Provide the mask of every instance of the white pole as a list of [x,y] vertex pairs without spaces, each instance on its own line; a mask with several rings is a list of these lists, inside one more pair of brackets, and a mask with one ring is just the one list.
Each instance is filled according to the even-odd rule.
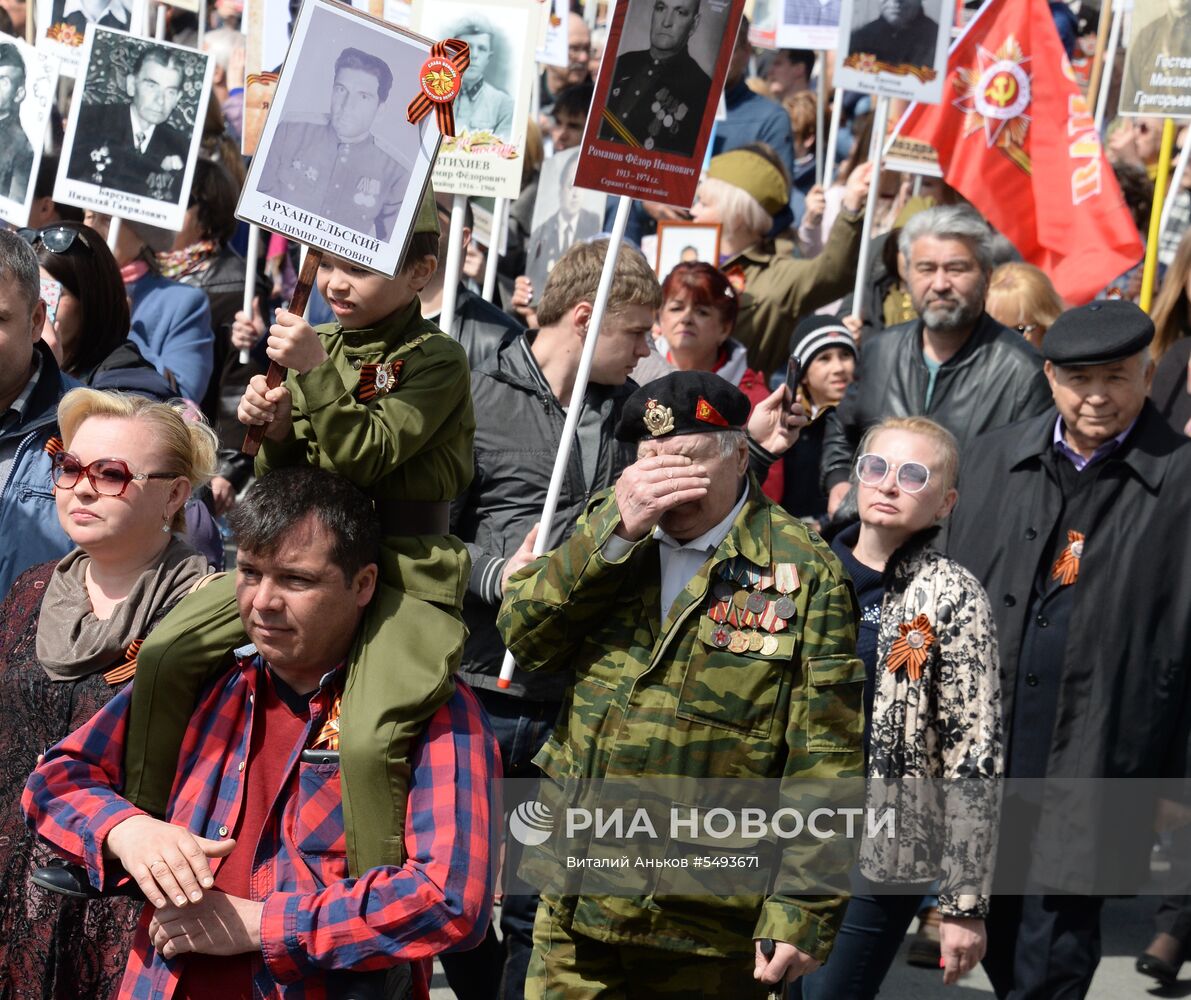
[[116,252],[116,246],[120,237],[121,219],[119,216],[111,216],[109,224],[107,243],[114,256]]
[[819,70],[817,84],[816,117],[815,148],[815,185],[823,185],[825,159],[824,138],[825,108],[827,92],[826,87],[826,52],[819,52]]
[[[259,256],[261,229],[256,225],[250,225],[249,229],[246,262],[246,272],[242,302],[243,310],[252,319],[255,293],[256,274]],[[239,353],[239,364],[247,364],[250,359],[250,349],[241,349]]]
[[500,242],[510,207],[508,198],[496,197],[494,202],[491,220],[491,230],[485,266],[482,293],[482,297],[485,301],[492,302],[495,289]]
[[442,306],[439,319],[439,328],[451,337],[455,316],[457,295],[462,259],[462,234],[466,201],[466,195],[456,194],[453,197],[444,276]]
[[[571,396],[571,400],[555,460],[548,490],[539,521],[540,525],[533,551],[535,556],[540,556],[546,549],[552,534],[552,528],[563,481],[566,475],[572,446],[581,413],[595,350],[615,273],[615,267],[627,222],[631,198],[620,195],[589,325]],[[497,686],[503,689],[509,688],[515,665],[512,653],[506,650]]]
[[1123,5],[1119,4],[1114,7],[1109,38],[1105,52],[1094,118],[1096,131],[1101,134],[1106,110],[1108,95],[1121,34],[1124,12]]
[[1159,244],[1167,228],[1172,208],[1176,197],[1182,188],[1183,179],[1191,153],[1191,140],[1184,143],[1179,155],[1175,169],[1164,202],[1160,219],[1159,238]]
[[870,147],[869,160],[874,163],[862,226],[862,238],[858,256],[856,280],[853,293],[852,315],[863,320],[864,296],[867,285],[869,257],[871,253],[872,231],[877,202],[880,179],[880,163],[884,145],[889,106],[889,98],[882,96],[877,99]]
[[834,92],[832,113],[825,152],[823,177],[822,184],[825,189],[830,187],[834,179],[836,158],[835,153],[838,143],[838,138],[841,122],[844,90],[837,88]]
[[204,44],[208,15],[207,0],[200,0],[198,10],[198,21],[197,28],[196,49],[201,52]]
[[164,40],[166,32],[166,3],[159,3],[156,8],[156,20],[154,37],[158,40]]
[[584,0],[583,7],[583,16],[589,28],[596,27],[598,12],[598,0]]

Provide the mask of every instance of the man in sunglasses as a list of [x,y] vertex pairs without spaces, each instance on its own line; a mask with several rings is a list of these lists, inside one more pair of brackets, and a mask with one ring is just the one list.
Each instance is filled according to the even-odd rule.
[[[1173,431],[1147,398],[1153,368],[1148,349],[1155,326],[1135,304],[1106,300],[1067,311],[1048,331],[1042,345],[1054,403],[1045,413],[975,439],[964,455],[947,553],[977,575],[991,599],[1000,651],[1008,787],[998,849],[997,884],[987,923],[989,948],[984,963],[998,997],[1085,997],[1100,956],[1100,912],[1103,895],[1131,895],[1148,880],[1156,817],[1162,813],[1155,779],[1186,779],[1191,758],[1191,670],[1191,576],[1187,560],[1191,502],[1191,442]],[[1129,778],[1106,790],[1103,778]]]
[[40,273],[34,250],[16,232],[0,231],[0,540],[0,595],[6,595],[16,577],[29,566],[65,555],[74,546],[61,528],[56,514],[50,476],[52,454],[61,447],[56,414],[59,398],[80,383],[61,373],[51,351],[40,341],[46,313],[40,290]]

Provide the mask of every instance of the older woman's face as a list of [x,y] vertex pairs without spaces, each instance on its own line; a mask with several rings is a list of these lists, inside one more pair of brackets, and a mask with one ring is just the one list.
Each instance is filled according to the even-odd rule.
[[705,185],[700,185],[697,191],[696,199],[691,209],[691,218],[698,223],[711,224],[722,223],[719,207],[716,203],[714,197],[708,193]]
[[[100,495],[85,476],[80,476],[78,482],[71,488],[54,488],[59,519],[67,535],[97,561],[148,559],[166,543],[167,535],[161,528],[170,523],[189,495],[189,484],[185,478],[136,480],[129,482],[121,497]],[[168,456],[156,441],[151,428],[142,421],[109,417],[89,417],[80,424],[67,450],[84,466],[100,459],[120,459],[133,475],[170,472]]]
[[[881,456],[890,467],[881,482],[870,485],[860,482],[857,489],[859,515],[862,525],[903,533],[906,538],[938,522],[948,514],[954,505],[958,493],[943,482],[940,450],[933,440],[920,434],[902,430],[887,430],[876,435],[866,449],[867,453]],[[913,462],[924,466],[931,471],[925,488],[915,493],[908,493],[898,485],[898,473],[902,465]]]
[[659,323],[661,331],[671,351],[673,362],[679,370],[707,370],[719,349],[731,332],[718,310],[709,305],[694,302],[687,291],[681,290],[663,302]]

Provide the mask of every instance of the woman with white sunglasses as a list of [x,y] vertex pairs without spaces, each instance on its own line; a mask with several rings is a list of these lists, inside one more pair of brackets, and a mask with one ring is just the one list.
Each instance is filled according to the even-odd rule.
[[865,1000],[875,996],[924,897],[938,882],[944,983],[952,983],[982,960],[986,943],[984,923],[995,843],[997,780],[1003,772],[998,658],[991,608],[981,585],[967,570],[940,554],[930,543],[957,500],[958,447],[951,433],[924,417],[885,420],[865,434],[854,467],[860,522],[838,535],[832,546],[853,579],[861,612],[856,651],[867,667],[865,740],[869,806],[895,800],[902,808],[895,837],[866,839],[861,846],[859,871],[844,922],[826,966],[795,984],[793,995],[808,1000]]

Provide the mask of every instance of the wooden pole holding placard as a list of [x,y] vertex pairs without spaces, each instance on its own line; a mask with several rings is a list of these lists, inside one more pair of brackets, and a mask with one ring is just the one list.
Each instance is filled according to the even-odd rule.
[[494,297],[501,236],[508,217],[510,205],[509,199],[502,197],[495,197],[491,220],[491,231],[486,259],[482,293],[482,298],[487,302],[492,302]]
[[1176,128],[1173,118],[1166,118],[1163,127],[1157,176],[1155,180],[1155,190],[1150,219],[1148,239],[1146,249],[1139,305],[1144,312],[1150,312],[1157,269],[1158,247],[1160,235],[1161,217],[1169,174]]
[[825,108],[827,95],[826,76],[827,61],[826,52],[822,51],[819,54],[819,70],[817,82],[816,107],[815,162],[815,185],[823,185],[825,162],[824,134],[825,116]]
[[[569,460],[588,384],[596,346],[606,311],[632,199],[626,196],[619,196],[607,250],[573,387],[558,451],[555,457],[550,483],[539,521],[539,528],[533,550],[535,557],[543,554],[550,545],[553,534],[553,524],[563,483],[567,473]],[[506,689],[510,686],[515,664],[512,654],[506,650],[497,684],[499,688]]]
[[[306,253],[303,259],[297,283],[289,303],[288,310],[296,315],[304,315],[323,254],[321,250],[311,247],[306,247]],[[264,435],[265,424],[251,426],[246,433],[242,449],[243,453],[251,457],[257,454]],[[266,376],[267,388],[275,388],[283,383],[287,370],[275,362],[271,361]]]
[[838,88],[834,90],[832,112],[826,146],[822,184],[825,189],[830,187],[834,179],[836,155],[835,155],[842,118],[843,97],[844,91]]
[[[254,311],[255,288],[261,238],[261,228],[253,223],[249,227],[246,260],[246,271],[242,303],[242,309],[251,319]],[[250,359],[250,349],[241,349],[239,353],[239,364],[247,364]]]
[[[1111,81],[1118,51],[1124,12],[1119,8],[1112,13],[1112,24],[1103,64],[1103,80]],[[1110,90],[1111,86],[1106,83],[1098,88],[1094,94],[1094,117],[1095,127],[1098,133],[1102,130]],[[1089,98],[1093,96],[1093,89],[1089,85]]]
[[445,265],[442,306],[439,318],[439,328],[451,336],[454,321],[463,253],[462,233],[467,196],[456,193],[453,197]]
[[852,316],[863,320],[865,292],[868,284],[868,273],[872,242],[872,231],[879,191],[881,158],[884,150],[890,98],[881,95],[877,99],[869,155],[873,168],[862,225],[862,235],[857,264],[857,272],[853,295]]
[[[1122,10],[1114,10],[1113,0],[1102,0],[1100,7],[1096,46],[1093,57],[1093,61],[1089,76],[1088,103],[1093,106],[1100,94],[1102,85],[1105,80],[1111,80],[1111,71],[1105,74],[1105,57],[1109,47],[1109,32],[1110,24],[1118,28],[1119,37],[1119,20]],[[1106,85],[1105,90],[1110,89]]]

